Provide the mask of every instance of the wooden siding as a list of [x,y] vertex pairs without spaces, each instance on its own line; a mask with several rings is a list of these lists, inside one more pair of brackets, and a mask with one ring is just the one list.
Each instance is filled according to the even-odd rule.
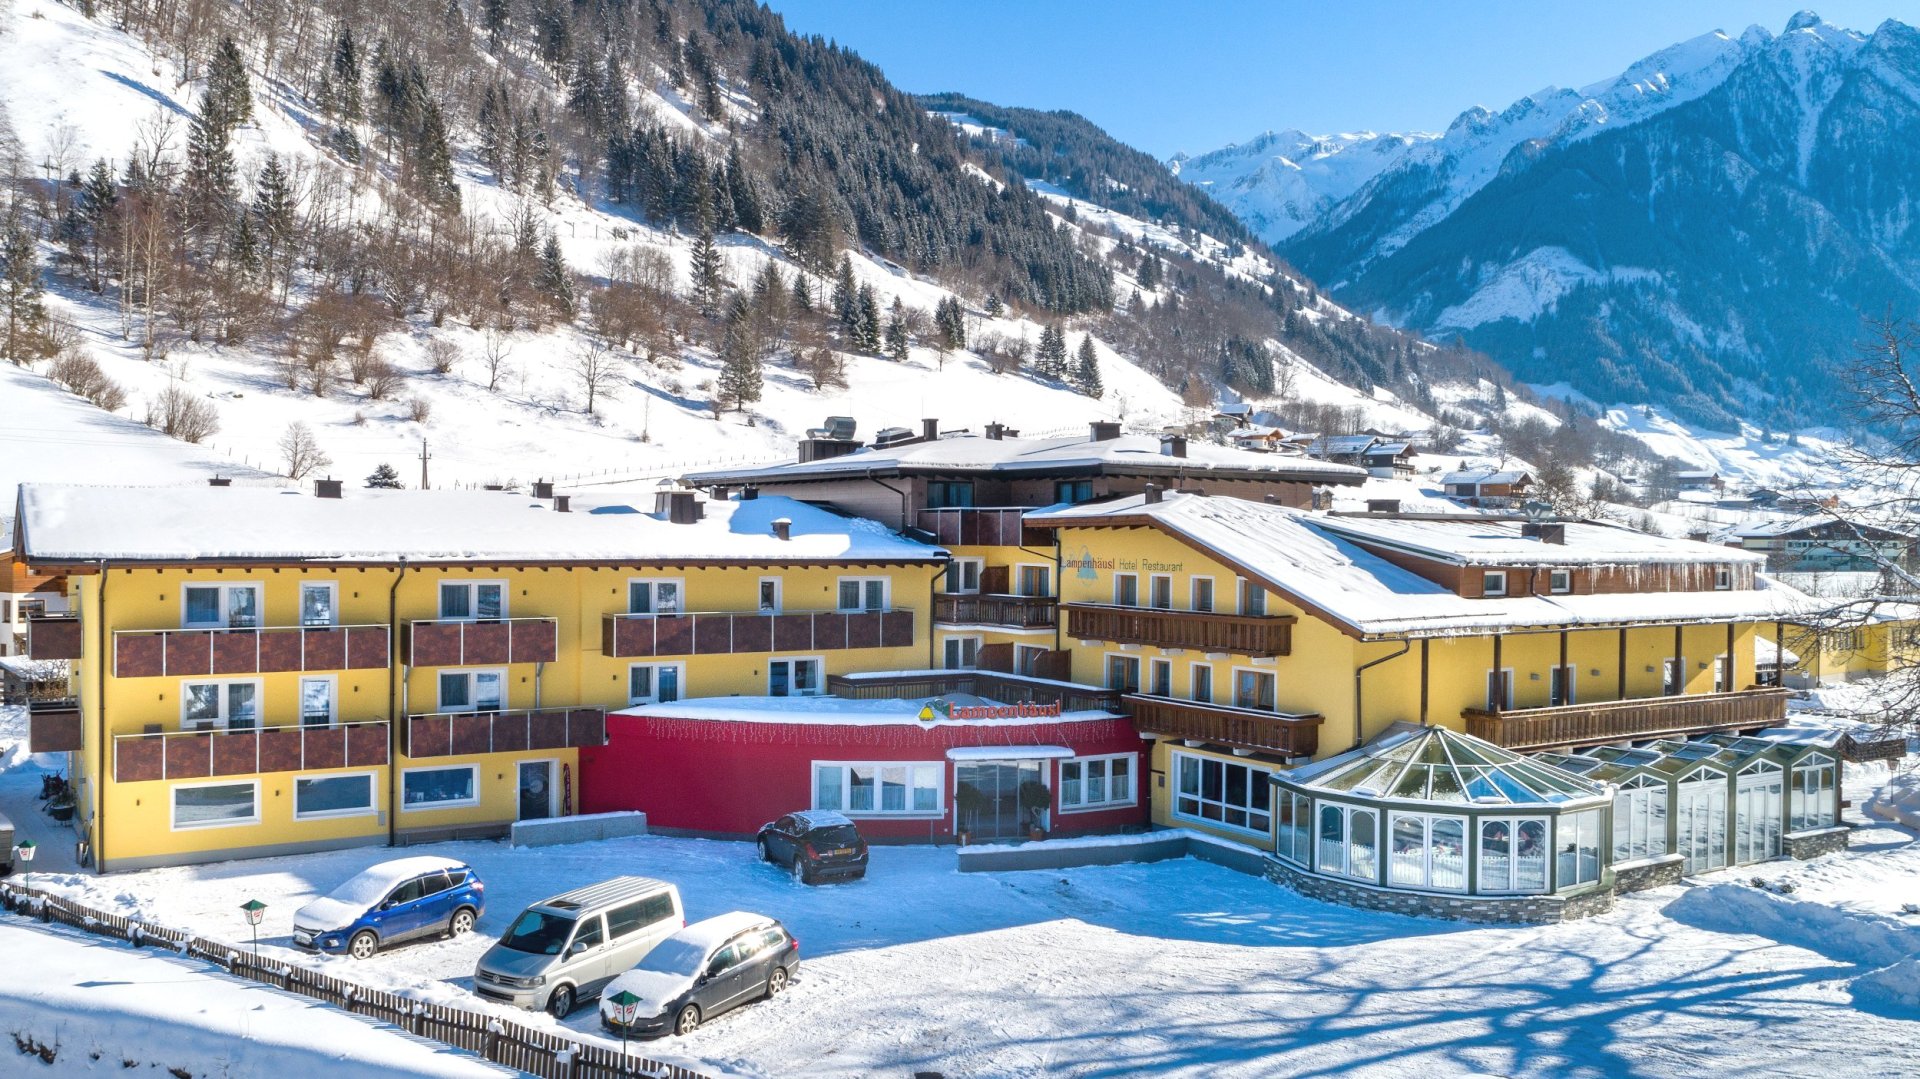
[[1068,635],[1077,639],[1140,644],[1172,649],[1190,649],[1268,657],[1290,655],[1292,626],[1297,619],[1289,615],[1262,616],[1086,604],[1067,604]]
[[39,660],[81,659],[83,634],[80,618],[76,614],[30,616],[27,620],[28,656]]
[[1639,699],[1494,712],[1482,709],[1463,709],[1467,733],[1510,749],[1525,750],[1598,745],[1617,741],[1667,737],[1684,737],[1731,730],[1754,730],[1783,724],[1790,690],[1775,688],[1754,688],[1742,691]]
[[1314,755],[1318,748],[1318,732],[1324,718],[1316,714],[1289,714],[1211,704],[1143,694],[1129,694],[1123,699],[1141,733],[1278,754],[1289,757]]
[[1053,626],[1056,621],[1056,601],[1050,597],[985,594],[941,595],[935,597],[935,623],[970,625],[975,624],[1012,626],[1023,628],[1044,628]]

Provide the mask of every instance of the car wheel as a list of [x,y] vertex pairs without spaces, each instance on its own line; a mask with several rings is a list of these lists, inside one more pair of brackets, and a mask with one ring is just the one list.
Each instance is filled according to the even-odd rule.
[[763,837],[758,842],[760,857],[763,862],[770,862],[775,861],[771,846],[768,841]]
[[461,907],[455,911],[449,923],[449,936],[459,937],[473,930],[476,918],[474,911],[468,907]]
[[813,875],[803,858],[796,857],[790,866],[793,879],[796,883],[809,885],[813,883]]
[[765,994],[766,998],[771,999],[783,991],[788,985],[789,977],[785,968],[776,966],[769,976]]
[[349,942],[348,951],[353,958],[363,960],[371,957],[379,950],[378,936],[371,931],[363,930],[352,937]]
[[676,1018],[674,1026],[675,1033],[682,1036],[691,1035],[698,1027],[701,1020],[700,1010],[696,1005],[688,1004],[681,1009]]
[[550,995],[546,1011],[556,1019],[563,1019],[573,1011],[575,1002],[574,989],[569,986],[562,985],[556,988]]

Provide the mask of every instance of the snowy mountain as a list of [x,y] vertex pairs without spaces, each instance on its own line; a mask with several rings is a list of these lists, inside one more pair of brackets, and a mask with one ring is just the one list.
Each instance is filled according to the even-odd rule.
[[1265,132],[1252,140],[1195,156],[1177,155],[1167,163],[1170,171],[1207,191],[1230,208],[1259,236],[1271,244],[1280,244],[1305,227],[1327,217],[1339,204],[1414,148],[1440,137],[1429,133],[1396,134],[1356,133],[1314,136],[1296,130]]

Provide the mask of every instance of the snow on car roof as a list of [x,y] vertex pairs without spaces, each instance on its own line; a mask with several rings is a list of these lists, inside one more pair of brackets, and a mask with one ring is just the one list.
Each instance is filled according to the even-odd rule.
[[769,916],[740,911],[734,911],[690,924],[668,938],[692,949],[697,949],[704,953],[720,946],[740,932],[773,924],[774,919]]
[[847,826],[853,826],[854,822],[848,817],[840,812],[827,810],[803,810],[789,814],[808,829]]
[[[340,498],[320,498],[300,491],[268,488],[154,487],[22,484],[19,496],[22,555],[30,562],[117,560],[156,561],[234,560],[462,562],[480,560],[551,561],[641,561],[661,559],[820,561],[941,561],[945,551],[895,535],[876,522],[849,518],[792,499],[772,496],[743,501],[705,501],[702,520],[674,524],[630,496],[572,496],[572,512],[557,513],[549,501],[509,492],[345,489]],[[774,536],[773,521],[790,520],[789,540]]]
[[382,862],[368,868],[346,881],[329,893],[330,897],[346,901],[371,902],[383,897],[393,888],[404,881],[429,872],[444,870],[467,869],[465,862],[437,856],[418,855]]

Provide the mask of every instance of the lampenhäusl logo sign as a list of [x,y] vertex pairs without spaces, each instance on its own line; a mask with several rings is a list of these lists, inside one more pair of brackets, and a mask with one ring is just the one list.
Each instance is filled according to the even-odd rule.
[[1062,713],[1062,705],[1058,700],[1044,703],[1034,702],[1010,704],[957,705],[944,699],[934,699],[923,706],[916,717],[924,723],[943,719],[960,721],[979,720],[1058,718]]

